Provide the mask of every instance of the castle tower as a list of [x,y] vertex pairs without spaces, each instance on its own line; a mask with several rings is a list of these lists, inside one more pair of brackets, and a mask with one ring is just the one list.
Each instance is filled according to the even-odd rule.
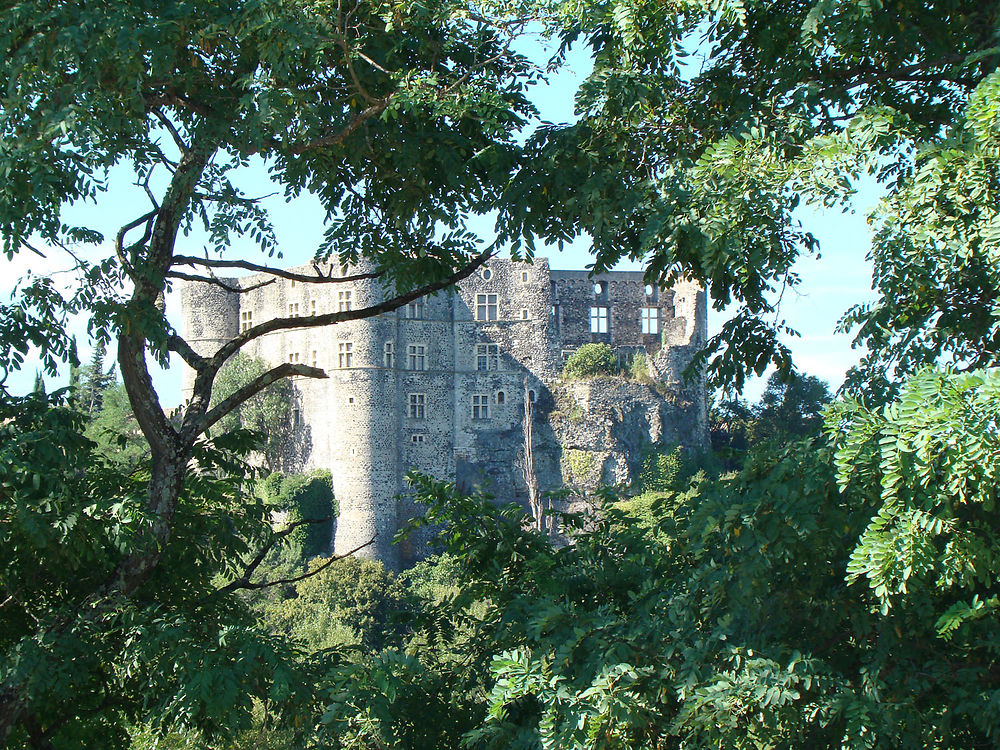
[[[398,567],[397,552],[392,543],[397,526],[397,496],[400,487],[399,448],[399,414],[395,364],[397,325],[396,317],[379,316],[334,326],[328,331],[331,337],[330,396],[331,439],[330,452],[334,491],[339,507],[334,536],[333,552],[338,555],[345,554],[374,539],[374,543],[359,551],[356,556],[380,560],[392,569]],[[385,294],[378,281],[369,280],[353,286],[353,306],[367,307],[383,301]]]
[[[182,325],[181,334],[197,353],[203,356],[211,356],[225,343],[237,335],[239,328],[239,316],[240,304],[239,295],[213,284],[184,282],[180,286]],[[182,372],[182,403],[186,402],[192,394],[195,372],[185,365]],[[235,286],[238,282],[232,278],[222,280]]]

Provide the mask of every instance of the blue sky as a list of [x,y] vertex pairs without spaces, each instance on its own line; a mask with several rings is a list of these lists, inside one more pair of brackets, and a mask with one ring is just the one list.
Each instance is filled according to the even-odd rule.
[[[820,377],[837,388],[846,370],[858,360],[858,352],[851,349],[849,336],[834,333],[837,321],[850,305],[871,298],[871,264],[864,258],[870,246],[870,232],[864,218],[878,197],[874,190],[861,191],[850,213],[799,210],[798,219],[821,240],[822,258],[802,258],[795,269],[801,278],[801,286],[783,297],[780,316],[802,335],[787,339],[800,371]],[[323,232],[323,213],[317,201],[307,195],[288,203],[279,195],[265,202],[272,213],[286,266],[309,261]],[[98,208],[91,204],[73,206],[65,212],[66,219],[99,228],[112,238],[117,227],[149,209],[143,193],[134,186],[127,167],[119,167],[113,176],[114,189],[102,196]],[[573,120],[573,94],[590,70],[590,61],[583,50],[572,52],[569,65],[534,89],[532,96],[543,121],[559,123]],[[58,274],[70,265],[54,251],[46,261],[26,252],[14,259],[0,279],[0,298],[7,298],[15,280],[26,273]],[[582,268],[592,261],[587,241],[579,240],[561,252],[540,250],[555,268]],[[164,406],[176,406],[180,398],[180,371],[175,365],[168,370],[157,372],[154,378]],[[16,392],[25,392],[32,387],[37,361],[28,360],[21,372],[11,374],[7,384]],[[264,170],[258,167],[249,171],[247,178],[263,194],[271,191]],[[521,50],[543,63],[547,53],[537,39],[528,37]],[[81,345],[81,358],[86,360],[90,353],[85,320],[72,323]],[[179,242],[178,252],[201,255],[200,238],[196,235]],[[710,332],[718,331],[727,314],[709,311]],[[750,382],[745,395],[754,400],[763,389],[762,378]],[[168,298],[168,313],[174,321],[179,320],[176,294]],[[234,255],[255,258],[253,247],[234,245]],[[637,262],[623,262],[618,270],[641,269]],[[484,235],[489,233],[489,223],[485,218],[477,228]],[[105,247],[88,254],[92,258],[102,257]]]

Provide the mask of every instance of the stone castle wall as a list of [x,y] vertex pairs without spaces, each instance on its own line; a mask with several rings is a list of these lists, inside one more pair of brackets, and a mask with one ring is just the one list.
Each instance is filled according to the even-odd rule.
[[[330,379],[296,378],[293,416],[299,437],[289,451],[288,469],[330,468],[340,509],[334,540],[335,552],[344,553],[374,538],[376,543],[359,553],[396,567],[408,565],[423,554],[419,537],[403,547],[391,545],[393,535],[418,509],[405,500],[405,473],[411,468],[464,484],[486,484],[502,499],[524,499],[526,490],[515,463],[523,445],[524,397],[536,399],[536,466],[544,490],[567,483],[563,449],[596,451],[595,436],[614,438],[603,459],[599,479],[628,477],[633,445],[667,441],[702,447],[708,435],[704,387],[681,383],[681,372],[705,340],[706,302],[704,290],[690,282],[665,291],[647,286],[639,272],[612,272],[593,279],[584,271],[551,271],[547,259],[537,258],[532,265],[496,258],[454,288],[389,314],[325,327],[267,334],[250,343],[243,352],[273,364],[292,361],[325,369]],[[260,286],[268,277],[248,276],[226,282],[247,291],[239,293],[197,282],[182,285],[183,333],[198,353],[210,354],[241,329],[277,317],[306,316],[378,304],[387,295],[378,280],[313,285],[282,279]],[[577,422],[559,419],[558,399],[588,390],[584,384],[561,385],[558,380],[566,355],[590,342],[606,342],[625,356],[644,350],[657,381],[670,386],[670,399],[641,384],[622,385],[577,401],[584,416]],[[189,395],[194,375],[185,372],[184,395]]]

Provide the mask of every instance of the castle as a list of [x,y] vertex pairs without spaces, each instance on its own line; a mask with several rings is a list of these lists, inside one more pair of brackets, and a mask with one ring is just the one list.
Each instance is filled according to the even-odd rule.
[[[493,258],[451,290],[417,300],[395,312],[324,327],[271,333],[249,343],[243,352],[272,364],[292,361],[325,369],[329,379],[294,378],[296,398],[292,416],[298,438],[289,449],[290,469],[331,469],[339,509],[334,538],[334,553],[349,551],[374,537],[376,542],[361,553],[397,568],[409,565],[424,554],[420,537],[393,546],[394,533],[420,509],[406,499],[405,473],[411,468],[464,485],[484,484],[500,499],[526,501],[526,482],[516,465],[524,444],[525,399],[532,401],[535,472],[542,490],[629,480],[635,473],[643,446],[653,443],[704,446],[708,434],[704,388],[698,383],[683,385],[681,373],[706,340],[706,292],[692,281],[664,290],[644,283],[642,272],[611,272],[593,278],[585,271],[552,271],[546,258],[535,258],[532,264]],[[208,355],[243,329],[272,318],[306,316],[375,305],[387,298],[386,290],[377,278],[323,285],[256,275],[224,280],[226,287],[187,281],[182,287],[182,334],[197,352]],[[651,382],[612,380],[564,383],[559,379],[565,359],[581,345],[606,342],[625,360],[644,350]],[[184,396],[190,395],[194,375],[185,371]]]

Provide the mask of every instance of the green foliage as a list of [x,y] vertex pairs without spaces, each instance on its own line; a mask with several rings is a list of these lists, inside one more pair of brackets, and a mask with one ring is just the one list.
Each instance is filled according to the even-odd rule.
[[[876,213],[875,264],[876,304],[853,309],[846,322],[870,348],[862,379],[884,373],[886,364],[898,362],[903,370],[943,355],[982,365],[995,361],[997,324],[990,312],[997,287],[992,247],[997,187],[997,6],[977,0],[944,0],[918,5],[907,2],[687,2],[683,0],[575,0],[557,5],[565,44],[583,40],[594,48],[594,68],[577,93],[574,125],[538,129],[525,146],[538,159],[550,163],[540,180],[525,180],[511,187],[520,201],[533,203],[531,213],[502,212],[499,224],[513,240],[529,234],[590,235],[598,273],[624,258],[644,258],[647,282],[669,287],[674,280],[690,276],[705,281],[715,308],[734,311],[694,366],[706,365],[711,382],[742,385],[747,373],[763,374],[771,364],[786,374],[792,371],[791,351],[783,340],[790,326],[776,309],[783,291],[800,283],[794,262],[819,250],[817,241],[797,219],[800,205],[845,209],[864,178],[875,179],[887,195]],[[836,248],[826,248],[825,259],[836,264]]]
[[852,554],[848,572],[851,579],[866,579],[885,613],[896,602],[929,590],[940,593],[947,612],[937,611],[939,631],[950,636],[967,621],[986,618],[995,625],[1000,608],[1000,537],[996,534],[1000,524],[997,489],[1000,474],[1000,436],[995,429],[1000,415],[1000,374],[992,370],[958,375],[948,371],[923,370],[905,384],[894,403],[874,412],[853,401],[840,404],[830,415],[831,428],[840,445],[837,455],[838,480],[844,488],[859,483],[879,490],[879,508]]
[[664,491],[675,491],[680,489],[680,483],[684,478],[689,462],[687,458],[685,449],[679,444],[670,449],[647,449],[642,457],[638,478],[638,485],[641,492]]
[[[236,445],[207,441],[195,454],[202,471],[186,480],[174,537],[163,552],[163,572],[151,580],[142,598],[120,601],[108,609],[95,596],[113,574],[119,561],[142,544],[152,520],[145,506],[147,474],[122,472],[120,465],[107,462],[83,433],[83,415],[65,404],[65,390],[50,395],[0,400],[0,549],[0,590],[4,595],[0,632],[0,685],[19,685],[29,698],[27,712],[12,723],[4,744],[14,749],[36,743],[42,731],[54,746],[69,748],[124,744],[124,725],[135,720],[197,728],[208,736],[249,726],[253,700],[267,701],[278,715],[309,703],[304,688],[305,675],[287,645],[262,633],[230,595],[222,595],[210,584],[214,575],[232,576],[248,546],[269,534],[266,507],[247,495],[232,463],[220,463]],[[73,715],[63,711],[68,703],[77,706]]]
[[820,436],[822,429],[824,411],[832,399],[826,383],[811,375],[796,374],[789,381],[783,381],[780,373],[775,372],[770,377],[758,404],[750,405],[739,399],[729,399],[713,404],[710,413],[710,432],[713,448],[730,467],[738,466],[749,449],[767,446],[779,448],[794,440]]
[[97,445],[95,449],[107,462],[119,465],[122,471],[131,472],[148,463],[150,455],[149,445],[139,427],[124,387],[121,383],[115,383],[105,388],[99,395],[100,406],[87,425],[85,435]]
[[647,355],[642,351],[638,351],[632,357],[629,363],[627,372],[629,377],[640,382],[650,382],[651,378],[649,370]]
[[[466,228],[466,219],[502,203],[507,182],[525,173],[519,132],[535,111],[525,91],[542,73],[510,47],[531,3],[373,2],[342,10],[323,1],[188,0],[159,7],[136,1],[73,6],[33,1],[8,6],[0,19],[0,141],[0,236],[6,258],[25,252],[67,252],[74,272],[65,286],[30,273],[0,310],[0,372],[19,368],[32,351],[50,376],[62,361],[79,365],[66,321],[81,313],[98,344],[116,341],[119,368],[150,452],[149,472],[113,473],[84,441],[53,441],[47,451],[80,443],[79,464],[54,466],[44,451],[19,465],[19,488],[31,475],[76,485],[63,498],[3,493],[3,515],[32,521],[0,528],[0,534],[28,537],[10,551],[8,591],[43,598],[59,615],[29,609],[10,616],[33,623],[16,637],[39,657],[33,665],[5,658],[0,685],[0,743],[18,746],[36,729],[53,745],[71,747],[71,734],[146,719],[237,732],[245,723],[252,694],[286,717],[283,703],[307,681],[289,679],[269,695],[280,660],[260,653],[274,643],[249,625],[230,586],[247,584],[239,564],[258,562],[258,545],[278,540],[266,505],[245,492],[254,470],[239,459],[251,448],[245,427],[263,435],[266,462],[277,465],[269,413],[213,430],[227,414],[209,399],[221,362],[252,337],[245,336],[216,358],[200,356],[201,345],[181,340],[165,312],[165,296],[178,278],[224,285],[213,271],[248,241],[266,257],[281,256],[268,201],[255,192],[265,171],[287,200],[305,194],[319,201],[328,219],[314,258],[340,266],[364,267],[400,295],[422,287],[443,288],[493,249]],[[165,419],[148,365],[165,365],[177,354],[196,372],[194,389],[175,425]],[[33,588],[47,564],[48,529],[87,531],[94,560],[53,559],[45,597]],[[132,204],[128,192],[149,210],[122,218],[114,210]],[[204,258],[178,256],[178,237],[189,247],[205,246]],[[163,637],[163,658],[144,642]],[[112,672],[121,668],[132,682],[123,687]],[[121,745],[111,734],[90,745]],[[135,634],[118,624],[139,619]],[[145,700],[136,694],[143,679],[149,683]],[[86,627],[67,626],[86,614]]]
[[[75,249],[81,283],[65,293],[49,278],[31,275],[0,309],[0,369],[17,369],[34,346],[47,376],[76,356],[66,317],[84,311],[97,341],[119,340],[121,367],[156,460],[125,472],[84,436],[81,416],[56,395],[12,399],[0,384],[0,742],[12,748],[123,746],[127,725],[217,744],[283,722],[290,746],[565,748],[686,747],[987,747],[1000,745],[995,376],[997,342],[1000,79],[996,4],[976,1],[704,3],[622,0],[543,3],[378,2],[335,13],[328,4],[191,0],[154,9],[140,4],[13,3],[0,18],[1,235],[8,258],[37,241]],[[386,572],[349,563],[295,591],[273,585],[251,605],[288,607],[277,634],[266,634],[232,590],[262,547],[282,540],[266,504],[246,490],[252,471],[234,458],[251,448],[240,428],[203,439],[208,391],[189,402],[185,430],[166,429],[144,363],[186,354],[160,304],[175,264],[175,237],[199,229],[217,256],[247,237],[270,257],[278,236],[264,205],[241,188],[241,169],[262,161],[288,197],[313,193],[330,217],[317,259],[370,267],[398,291],[447,278],[481,249],[464,220],[496,210],[498,243],[530,256],[537,236],[560,243],[588,233],[599,273],[625,257],[646,259],[646,279],[662,287],[686,275],[707,282],[716,307],[737,306],[694,366],[739,386],[748,372],[793,371],[776,302],[797,280],[792,264],[818,247],[794,216],[801,204],[845,207],[863,174],[876,178],[886,195],[873,215],[875,303],[852,308],[844,320],[868,351],[851,383],[859,399],[832,412],[837,454],[818,440],[748,453],[740,473],[642,503],[640,521],[611,506],[560,519],[574,543],[557,549],[513,506],[501,506],[428,478],[413,477],[448,561],[411,577],[413,591],[396,594]],[[573,42],[591,45],[595,64],[576,98],[579,120],[518,135],[534,111],[525,94],[539,72],[508,47],[514,18],[539,18],[562,35],[555,66]],[[105,240],[102,209],[120,172],[153,191],[156,211],[122,228],[114,251],[88,261]],[[776,389],[752,420],[774,442],[814,431],[817,394]],[[301,538],[255,570],[256,585],[282,566],[299,572],[316,539]],[[290,634],[314,648],[341,643],[347,631],[360,648],[305,654],[290,643]],[[68,224],[68,204],[93,200],[89,226]],[[919,371],[942,358],[972,369],[963,375]],[[389,608],[406,609],[408,629],[381,629]]]
[[583,345],[569,356],[563,370],[563,376],[570,378],[587,378],[616,376],[619,372],[619,366],[613,350],[608,344],[596,343]]
[[101,410],[105,392],[116,384],[113,366],[110,370],[105,370],[106,343],[103,339],[97,338],[90,363],[82,370],[78,392],[74,395],[75,401],[85,413],[91,416],[97,415]]
[[564,479],[568,484],[576,486],[581,485],[592,485],[600,481],[603,462],[603,455],[594,451],[572,448],[564,448],[561,455]]
[[816,437],[822,432],[824,411],[833,399],[825,382],[814,376],[802,374],[797,374],[784,383],[776,373],[770,376],[765,390],[755,411],[756,422],[752,432],[754,441],[773,441],[779,444],[802,438]]
[[387,651],[362,664],[347,664],[333,671],[330,677],[330,702],[321,720],[321,733],[325,747],[342,750],[378,747],[405,750],[409,748],[456,748],[464,731],[469,728],[470,707],[455,699],[454,686],[446,672],[430,668],[417,657],[394,651]]
[[[428,710],[436,717],[444,705],[467,724],[462,745],[487,748],[768,747],[977,747],[1000,740],[996,692],[1000,685],[990,670],[1000,641],[982,620],[975,634],[959,632],[948,642],[939,638],[927,607],[938,594],[928,589],[884,615],[872,607],[864,589],[844,583],[854,544],[878,508],[878,490],[859,485],[842,494],[836,481],[832,449],[803,441],[777,454],[757,453],[740,474],[713,481],[701,480],[685,493],[663,495],[645,504],[642,524],[611,506],[587,517],[564,516],[575,543],[557,550],[526,524],[521,509],[455,493],[453,486],[413,476],[418,496],[428,504],[428,523],[444,524],[439,535],[459,585],[454,595],[428,600],[413,621],[415,651],[384,653],[377,661],[353,663],[340,678],[327,714],[328,729],[348,748],[411,743],[421,714],[415,695],[423,691]],[[457,747],[455,735],[421,738],[430,747]]]
[[[283,379],[268,386],[222,418],[218,424],[221,429],[227,431],[239,429],[249,430],[259,436],[265,466],[273,472],[281,468],[284,454],[295,436],[295,426],[292,422],[291,409],[294,397],[293,386],[289,380]],[[211,402],[214,406],[268,371],[268,364],[238,352],[223,366],[216,379]]]
[[389,614],[401,610],[401,593],[393,575],[387,572],[381,563],[353,558],[338,560],[329,565],[327,560],[318,557],[309,563],[308,570],[317,573],[295,584],[294,596],[264,607],[263,620],[271,632],[285,635],[309,651],[350,646],[361,648],[365,653],[376,651],[394,638]]
[[332,477],[329,471],[318,470],[306,475],[287,475],[274,471],[261,484],[261,492],[266,502],[285,514],[285,523],[290,524],[305,520],[322,522],[307,524],[294,531],[287,539],[285,547],[295,549],[294,554],[306,562],[312,558],[329,554],[332,542],[333,520],[337,514],[337,508],[333,493]]

